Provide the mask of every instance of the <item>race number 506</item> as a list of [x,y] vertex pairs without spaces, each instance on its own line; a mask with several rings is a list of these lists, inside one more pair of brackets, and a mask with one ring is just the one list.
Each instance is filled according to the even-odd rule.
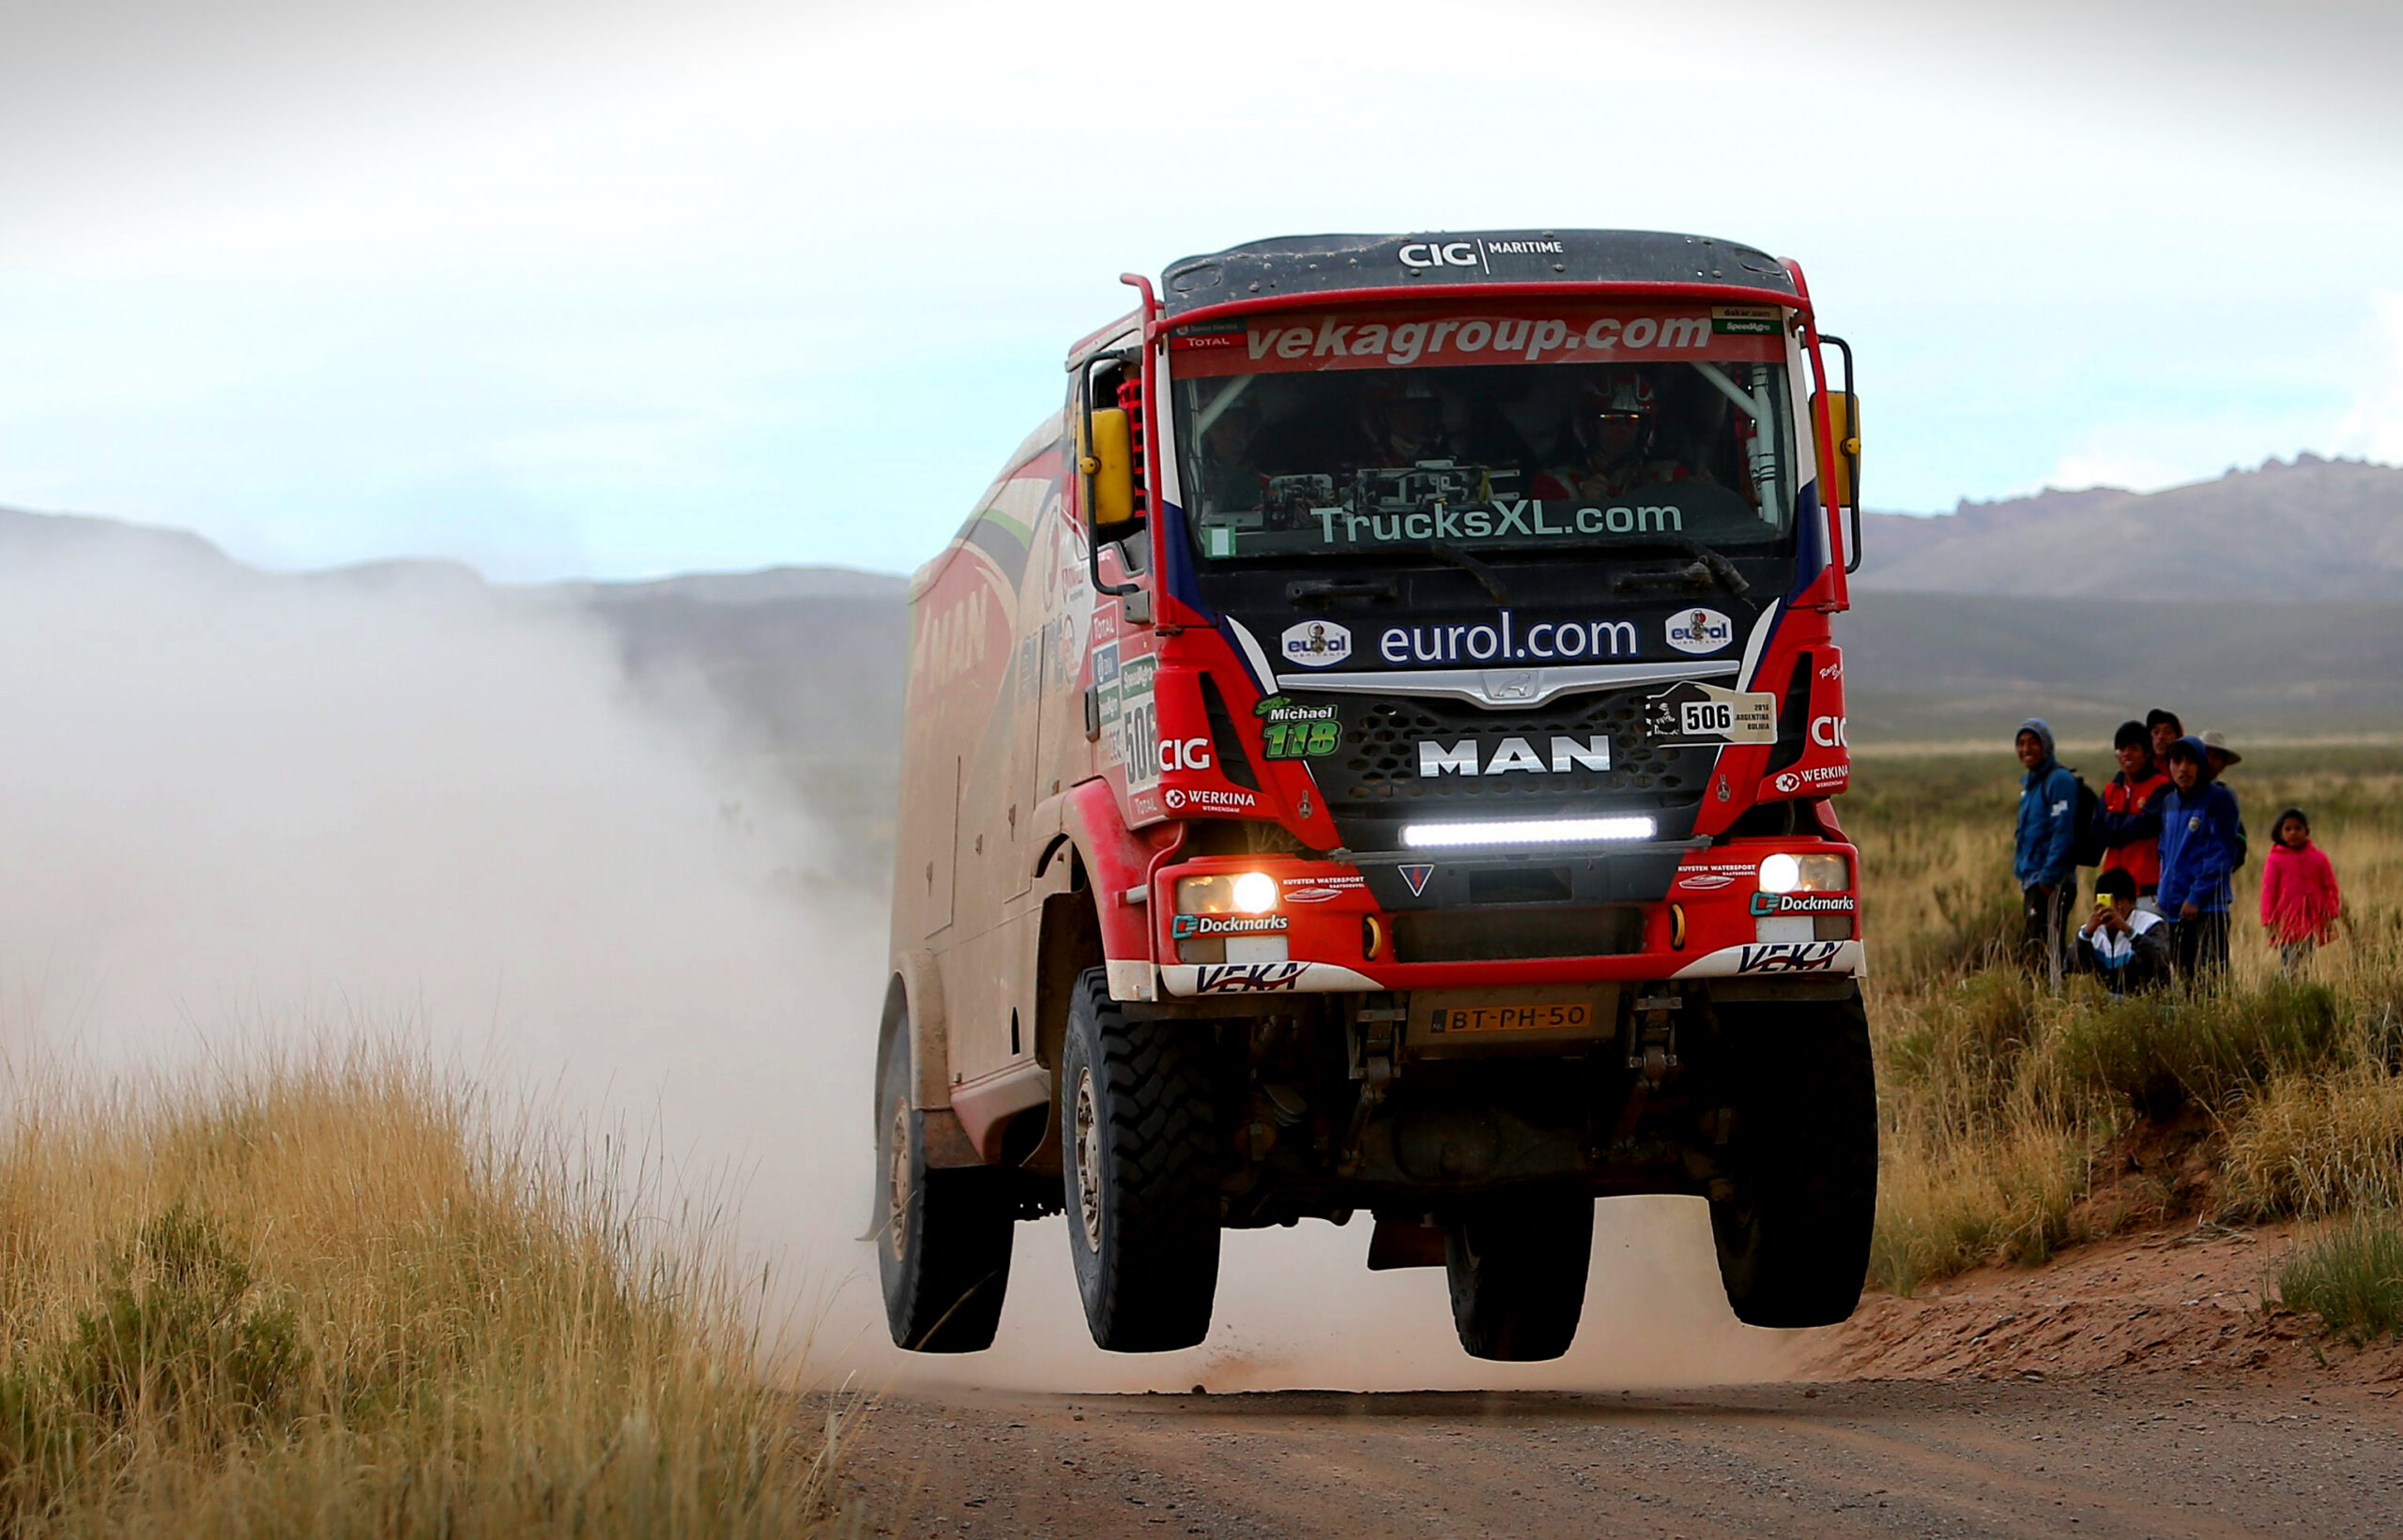
[[1687,703],[1682,706],[1682,732],[1686,734],[1728,734],[1734,730],[1734,709],[1731,703],[1707,701]]

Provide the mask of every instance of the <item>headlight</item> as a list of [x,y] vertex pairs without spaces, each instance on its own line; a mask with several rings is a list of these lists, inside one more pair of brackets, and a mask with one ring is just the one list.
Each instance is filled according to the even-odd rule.
[[1278,907],[1278,890],[1275,877],[1263,871],[1180,877],[1175,888],[1175,911],[1186,914],[1268,913]]
[[1785,893],[1795,892],[1842,892],[1850,889],[1848,863],[1844,856],[1834,854],[1810,854],[1798,857],[1782,851],[1764,857],[1758,868],[1759,891],[1771,893]]

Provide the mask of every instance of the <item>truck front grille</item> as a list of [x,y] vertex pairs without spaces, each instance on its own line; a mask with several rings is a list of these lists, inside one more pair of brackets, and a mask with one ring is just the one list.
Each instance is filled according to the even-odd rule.
[[1450,910],[1405,910],[1392,916],[1395,961],[1405,963],[1530,959],[1628,954],[1643,950],[1644,910],[1639,905],[1611,905]]
[[1555,736],[1584,738],[1607,732],[1612,742],[1612,770],[1578,777],[1580,791],[1674,793],[1698,789],[1710,763],[1710,751],[1655,747],[1646,740],[1644,698],[1631,691],[1614,695],[1573,697],[1546,711],[1505,713],[1412,698],[1379,701],[1365,708],[1347,724],[1338,807],[1422,799],[1514,800],[1561,794],[1561,777],[1521,774],[1473,778],[1419,776],[1416,745],[1422,741],[1510,734],[1538,743]]

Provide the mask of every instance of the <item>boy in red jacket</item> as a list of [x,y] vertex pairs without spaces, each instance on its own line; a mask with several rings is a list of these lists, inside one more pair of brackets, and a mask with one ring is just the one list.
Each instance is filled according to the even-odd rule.
[[2274,842],[2266,861],[2261,893],[2260,919],[2271,941],[2279,947],[2283,972],[2290,977],[2307,966],[2316,946],[2331,938],[2341,898],[2330,861],[2311,841],[2307,818],[2299,807],[2282,811],[2273,827]]
[[2151,735],[2144,724],[2130,720],[2120,726],[2114,738],[2114,751],[2120,769],[2102,792],[2101,839],[2106,849],[2101,870],[2127,870],[2135,883],[2140,908],[2158,913],[2153,901],[2161,876],[2158,855],[2159,810],[2150,806],[2155,797],[2172,784],[2154,757]]

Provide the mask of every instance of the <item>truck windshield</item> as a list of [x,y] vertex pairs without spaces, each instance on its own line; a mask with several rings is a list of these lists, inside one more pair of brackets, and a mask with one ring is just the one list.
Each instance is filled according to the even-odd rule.
[[[1200,556],[1213,561],[1412,554],[1438,541],[1478,554],[1592,552],[1688,541],[1721,550],[1779,545],[1791,531],[1795,483],[1786,374],[1780,336],[1738,335],[1696,344],[1701,357],[1580,359],[1571,348],[1538,361],[1420,363],[1416,368],[1359,367],[1337,334],[1336,367],[1288,342],[1281,369],[1276,335],[1247,349],[1255,372],[1219,372],[1249,361],[1232,345],[1181,355],[1174,394],[1176,434],[1186,511]],[[1306,324],[1282,329],[1296,339],[1313,330]]]

